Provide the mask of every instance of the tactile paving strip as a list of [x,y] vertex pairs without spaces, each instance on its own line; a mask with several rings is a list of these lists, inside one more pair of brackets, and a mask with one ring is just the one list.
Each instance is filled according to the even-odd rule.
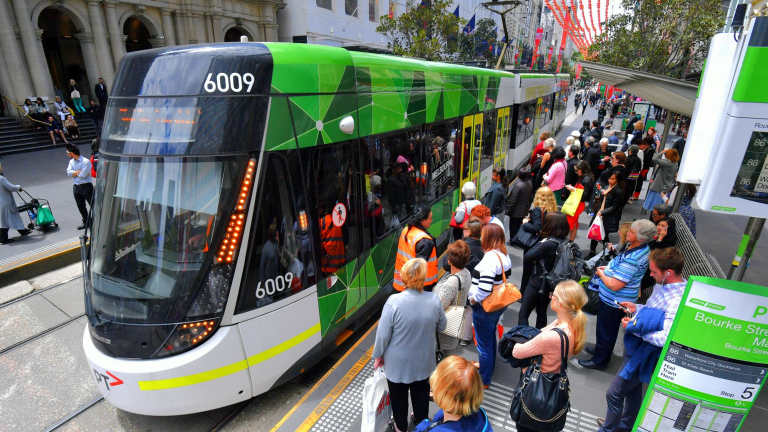
[[371,359],[350,383],[345,390],[331,405],[310,430],[313,432],[334,432],[360,430],[360,424],[362,413],[362,396],[365,380],[373,375],[373,362]]
[[[343,393],[331,405],[310,430],[314,432],[330,432],[353,431],[359,430],[362,412],[362,396],[365,380],[373,374],[373,361],[369,361],[361,371],[350,383]],[[515,423],[509,418],[509,408],[511,403],[513,388],[493,382],[489,388],[484,393],[484,400],[482,406],[485,410],[495,431],[509,431],[516,432]],[[597,416],[571,408],[566,421],[565,432],[596,432],[598,428],[596,422]]]
[[[485,389],[483,404],[481,405],[486,412],[493,427],[494,431],[517,431],[515,424],[510,418],[509,411],[512,399],[513,389],[507,386],[492,382],[489,389]],[[566,425],[563,431],[568,432],[595,432],[598,428],[596,421],[597,416],[581,411],[572,408],[569,412],[566,419]]]

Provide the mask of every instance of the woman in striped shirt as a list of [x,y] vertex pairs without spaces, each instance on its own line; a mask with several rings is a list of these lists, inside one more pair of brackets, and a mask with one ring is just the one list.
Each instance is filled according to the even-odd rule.
[[473,311],[473,324],[477,341],[479,357],[479,370],[485,389],[489,386],[494,371],[497,345],[496,332],[498,321],[506,308],[488,314],[482,307],[481,302],[492,293],[494,287],[503,283],[503,272],[508,278],[511,273],[511,262],[505,246],[505,237],[503,229],[496,224],[490,223],[483,227],[481,235],[481,244],[485,253],[483,259],[476,265],[471,287],[468,295]]

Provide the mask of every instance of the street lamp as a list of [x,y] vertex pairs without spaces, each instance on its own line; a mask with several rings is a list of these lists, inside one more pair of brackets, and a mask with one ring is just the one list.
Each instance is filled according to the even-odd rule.
[[513,10],[522,4],[523,0],[491,0],[493,1],[481,3],[481,5],[493,13],[500,14],[505,38],[505,42],[496,65],[496,69],[500,69],[501,65],[501,61],[504,57],[510,40],[507,28],[507,25],[505,15]]

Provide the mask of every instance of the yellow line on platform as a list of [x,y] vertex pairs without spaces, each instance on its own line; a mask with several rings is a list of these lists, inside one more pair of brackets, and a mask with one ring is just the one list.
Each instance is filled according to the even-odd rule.
[[80,241],[75,241],[66,245],[52,253],[48,250],[42,251],[32,255],[23,258],[16,262],[10,263],[3,267],[0,267],[0,274],[24,268],[46,260],[55,258],[73,251],[80,248]]
[[[301,431],[309,430],[342,392],[351,381],[370,359],[372,353],[373,345],[366,352],[345,375],[296,430]],[[277,432],[282,426],[295,412],[319,387],[345,360],[368,336],[378,324],[377,320],[363,335],[315,384],[284,416],[280,421],[273,426],[270,432]]]

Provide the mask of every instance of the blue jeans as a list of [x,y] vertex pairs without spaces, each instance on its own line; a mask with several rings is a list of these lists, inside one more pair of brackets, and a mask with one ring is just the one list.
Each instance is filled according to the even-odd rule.
[[602,366],[607,365],[611,358],[615,344],[617,339],[622,318],[625,316],[624,312],[601,301],[600,308],[597,314],[596,342],[595,353],[592,359],[597,365]]
[[643,400],[643,389],[642,382],[636,379],[626,380],[617,375],[614,379],[606,394],[607,407],[607,411],[603,427],[599,429],[599,432],[609,432],[628,431],[632,430],[634,424]]
[[479,372],[484,385],[489,385],[492,379],[495,365],[497,346],[497,341],[496,330],[498,321],[506,308],[490,313],[486,312],[479,303],[472,306],[473,312],[473,323],[479,356],[480,367]]

